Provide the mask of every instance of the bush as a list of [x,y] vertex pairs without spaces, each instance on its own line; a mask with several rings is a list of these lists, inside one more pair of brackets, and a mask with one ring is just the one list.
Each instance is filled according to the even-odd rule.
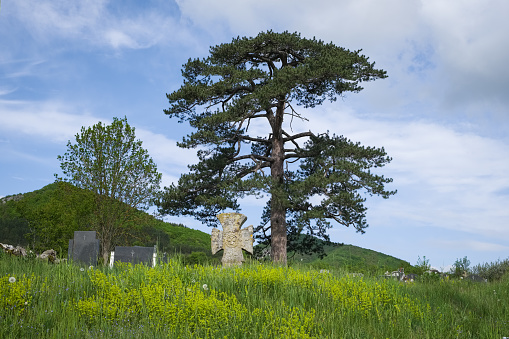
[[495,262],[480,264],[477,265],[472,268],[472,273],[476,274],[490,281],[500,281],[504,274],[509,273],[509,258],[502,261],[500,259]]
[[207,263],[209,259],[208,259],[207,255],[203,252],[192,252],[192,253],[184,257],[184,263],[191,266],[194,265],[203,265]]

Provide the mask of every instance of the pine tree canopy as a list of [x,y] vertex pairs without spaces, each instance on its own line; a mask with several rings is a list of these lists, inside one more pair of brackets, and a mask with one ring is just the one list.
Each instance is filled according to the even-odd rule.
[[[386,77],[386,71],[376,69],[360,51],[351,51],[319,40],[303,38],[297,33],[267,31],[253,38],[235,38],[232,42],[211,47],[209,57],[202,59],[190,59],[183,67],[184,84],[176,91],[167,95],[171,106],[164,113],[181,122],[187,122],[196,130],[177,144],[184,148],[198,148],[199,163],[189,166],[190,172],[181,176],[178,183],[166,188],[159,202],[161,213],[176,215],[191,215],[212,226],[217,223],[216,214],[225,209],[240,210],[238,199],[248,195],[268,194],[269,201],[263,213],[263,222],[257,229],[258,240],[271,242],[272,260],[286,264],[286,251],[300,248],[295,242],[304,234],[317,236],[327,239],[326,230],[333,221],[363,232],[367,226],[364,194],[377,195],[387,198],[397,192],[385,190],[384,185],[393,179],[371,173],[370,169],[384,166],[391,161],[383,148],[365,147],[342,136],[306,131],[294,133],[289,124],[294,119],[308,120],[303,114],[316,114],[318,110],[313,108],[328,100],[333,102],[345,92],[360,92],[362,82]],[[262,136],[254,134],[255,125],[257,131],[264,127],[266,131]]]

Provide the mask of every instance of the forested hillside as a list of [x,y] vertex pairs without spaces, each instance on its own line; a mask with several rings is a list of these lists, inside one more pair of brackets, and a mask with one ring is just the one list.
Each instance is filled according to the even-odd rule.
[[[15,245],[29,247],[38,251],[52,248],[61,253],[66,253],[69,239],[73,238],[74,230],[87,230],[93,207],[93,193],[64,182],[55,182],[33,192],[2,198],[0,205],[0,242]],[[122,237],[116,241],[116,245],[131,246],[152,246],[157,243],[161,251],[171,253],[178,252],[188,254],[194,251],[210,254],[210,236],[203,232],[187,228],[183,225],[171,224],[158,219],[142,211],[131,209],[128,213],[130,214],[129,223],[123,226],[125,230]]]

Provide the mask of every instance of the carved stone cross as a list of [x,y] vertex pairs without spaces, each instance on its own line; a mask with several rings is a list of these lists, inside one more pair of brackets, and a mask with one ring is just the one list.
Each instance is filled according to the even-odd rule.
[[244,261],[242,251],[243,249],[252,254],[253,252],[253,226],[251,225],[246,228],[241,229],[242,224],[246,221],[247,217],[245,215],[238,213],[222,213],[217,216],[223,227],[223,231],[221,231],[216,228],[212,229],[211,236],[212,255],[223,249],[222,265],[225,267],[239,265]]

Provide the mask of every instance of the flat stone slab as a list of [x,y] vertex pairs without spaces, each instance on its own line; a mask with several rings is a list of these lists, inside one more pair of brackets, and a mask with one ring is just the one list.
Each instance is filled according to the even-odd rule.
[[69,239],[68,259],[81,264],[96,266],[100,252],[100,240],[96,238],[96,231],[74,231],[74,239]]
[[133,246],[116,246],[115,249],[110,258],[110,268],[116,262],[130,263],[134,265],[142,263],[153,267],[155,266],[156,258],[157,254],[156,250],[156,246],[151,247]]
[[486,283],[487,281],[487,279],[481,277],[481,276],[474,274],[473,274],[466,277],[465,280],[467,280],[475,282],[479,282]]

